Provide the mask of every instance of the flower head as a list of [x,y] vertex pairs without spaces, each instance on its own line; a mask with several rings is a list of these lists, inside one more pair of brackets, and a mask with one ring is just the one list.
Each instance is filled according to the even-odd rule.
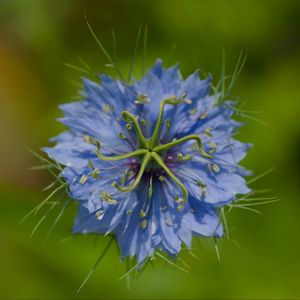
[[249,145],[233,139],[234,132],[242,124],[232,119],[233,111],[229,102],[218,103],[219,94],[210,94],[211,77],[201,81],[197,71],[183,80],[178,65],[165,69],[159,59],[143,78],[131,84],[103,75],[100,76],[101,83],[96,83],[84,78],[83,101],[65,104],[60,106],[65,116],[59,120],[68,127],[69,131],[63,133],[52,140],[57,144],[52,148],[43,148],[52,159],[65,166],[61,174],[68,184],[70,196],[78,202],[78,214],[73,228],[74,233],[115,234],[123,257],[136,257],[141,264],[158,249],[173,257],[179,253],[183,244],[190,248],[193,235],[222,237],[223,229],[218,212],[219,208],[234,201],[238,194],[246,194],[250,191],[242,177],[248,173],[238,165],[245,155]]

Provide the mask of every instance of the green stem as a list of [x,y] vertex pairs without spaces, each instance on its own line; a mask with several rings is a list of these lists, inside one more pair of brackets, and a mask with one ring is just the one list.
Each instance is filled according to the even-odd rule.
[[149,151],[145,149],[140,149],[132,152],[121,155],[111,156],[104,156],[100,151],[100,149],[98,149],[97,154],[98,158],[102,160],[109,161],[113,161],[120,160],[128,158],[135,156],[143,155],[147,153]]
[[189,140],[196,140],[199,150],[199,152],[202,156],[207,158],[211,158],[212,156],[205,152],[202,146],[202,143],[200,137],[197,135],[192,134],[171,142],[166,144],[156,146],[153,150],[153,151],[158,152],[162,151],[167,150],[177,145]]
[[119,186],[115,181],[113,184],[113,186],[117,188],[119,191],[124,192],[130,192],[136,188],[140,181],[147,165],[151,159],[151,153],[146,150],[148,152],[144,157],[139,171],[134,181],[130,186],[126,187]]
[[169,99],[165,99],[160,102],[160,109],[159,113],[154,130],[150,141],[150,149],[154,148],[157,144],[158,140],[158,136],[159,132],[162,122],[163,118],[164,108],[165,104],[168,104],[176,106],[177,105],[181,102],[181,99],[175,100],[171,98],[167,98]]
[[173,173],[165,164],[161,158],[157,153],[153,152],[151,152],[151,154],[152,158],[156,161],[167,174],[180,188],[182,192],[183,196],[183,205],[187,200],[188,196],[188,192],[185,186],[184,185]]
[[141,130],[136,118],[129,112],[127,111],[123,111],[122,114],[123,119],[126,121],[131,121],[132,123],[139,141],[140,142],[142,147],[147,148],[148,144]]

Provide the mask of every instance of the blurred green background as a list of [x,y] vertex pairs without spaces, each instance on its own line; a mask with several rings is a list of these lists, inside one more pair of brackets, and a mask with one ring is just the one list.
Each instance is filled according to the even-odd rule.
[[[192,298],[285,299],[300,298],[300,186],[299,182],[300,148],[300,1],[196,1],[154,0],[148,1],[84,0],[0,0],[0,132],[1,136],[0,159],[0,298]],[[83,57],[96,71],[107,72],[106,61],[89,32],[84,19],[85,14],[104,45],[112,52],[111,30],[115,30],[118,46],[117,59],[123,70],[128,70],[133,51],[137,31],[140,25],[149,25],[147,63],[149,67],[158,56],[171,63],[180,62],[184,77],[198,67],[211,72],[217,80],[220,74],[222,46],[226,49],[227,73],[232,73],[241,48],[248,48],[248,60],[233,92],[246,102],[245,109],[264,111],[258,118],[270,124],[266,126],[245,118],[246,124],[238,138],[255,144],[243,164],[259,174],[275,166],[275,170],[255,183],[252,188],[271,188],[270,195],[281,197],[281,202],[261,207],[262,216],[243,210],[234,210],[228,215],[229,225],[233,240],[223,240],[219,243],[221,262],[217,258],[213,243],[210,239],[192,245],[198,261],[183,251],[181,256],[191,267],[189,276],[159,261],[152,269],[150,265],[139,278],[132,280],[131,289],[127,291],[125,281],[116,280],[126,272],[125,263],[120,263],[118,251],[114,245],[79,296],[76,290],[106,243],[106,239],[87,236],[61,241],[69,235],[76,208],[70,207],[60,222],[47,244],[42,242],[58,210],[54,211],[31,239],[29,235],[40,216],[30,218],[21,225],[17,224],[29,210],[47,195],[40,190],[52,180],[47,172],[31,172],[28,167],[37,164],[36,158],[24,150],[26,146],[36,150],[48,143],[48,139],[64,129],[55,119],[60,115],[56,105],[71,100],[78,90],[76,83],[84,74],[63,66],[62,61],[78,65],[77,56]],[[141,50],[136,64],[141,65]],[[170,51],[175,42],[175,51]]]

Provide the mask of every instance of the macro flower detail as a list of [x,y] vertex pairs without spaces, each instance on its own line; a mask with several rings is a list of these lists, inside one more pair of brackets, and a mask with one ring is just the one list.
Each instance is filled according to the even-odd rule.
[[78,212],[73,229],[74,234],[86,233],[111,234],[116,236],[122,257],[135,257],[141,266],[157,249],[174,258],[179,253],[183,245],[190,249],[193,235],[208,237],[222,237],[223,229],[219,214],[220,208],[233,202],[239,194],[248,194],[250,191],[243,177],[249,173],[239,165],[251,145],[233,139],[236,129],[243,125],[232,118],[234,103],[227,101],[220,102],[218,92],[211,93],[211,77],[201,80],[197,71],[183,80],[178,65],[165,68],[159,59],[141,80],[134,79],[132,84],[100,74],[100,84],[84,78],[83,101],[60,105],[65,117],[58,119],[70,129],[51,140],[57,144],[53,147],[43,149],[49,157],[65,167],[60,175],[67,183],[70,197],[78,203]]

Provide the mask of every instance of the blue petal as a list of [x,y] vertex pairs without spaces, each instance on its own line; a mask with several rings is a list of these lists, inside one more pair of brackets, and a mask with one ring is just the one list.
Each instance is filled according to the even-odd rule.
[[211,80],[212,80],[211,76],[204,80],[200,80],[199,75],[199,71],[196,71],[191,75],[183,82],[182,87],[182,93],[185,93],[187,98],[192,100],[196,100],[205,96],[206,96],[209,91],[210,87]]
[[[213,174],[212,172],[204,171],[203,166],[196,163],[188,163],[189,167],[183,167],[177,171],[179,176],[186,186],[190,194],[195,198],[208,203],[218,206],[224,205],[231,202],[236,199],[237,194],[248,194],[251,190],[247,186],[246,182],[243,177],[235,173],[231,173],[221,169],[219,173]],[[204,193],[202,188],[197,185],[198,179],[206,186]]]
[[154,73],[158,78],[162,78],[161,77],[164,71],[163,67],[163,63],[161,59],[157,59],[155,63],[151,69],[148,71]]
[[153,67],[151,68],[149,72],[155,74],[161,82],[163,89],[165,97],[172,95],[177,95],[177,94],[183,81],[182,82],[182,77],[178,65],[176,65],[166,69],[164,68],[161,60],[157,60]]
[[168,196],[162,188],[159,183],[156,183],[153,188],[154,188],[153,196],[152,200],[155,204],[154,210],[156,218],[158,222],[158,226],[157,231],[161,237],[161,241],[163,245],[170,253],[177,254],[181,249],[181,241],[174,228],[173,224],[173,220],[172,216],[168,210],[163,209],[166,205],[168,200],[167,199]]
[[203,203],[200,203],[196,200],[190,199],[190,202],[194,204],[192,205],[193,209],[193,212],[189,212],[185,214],[183,220],[187,225],[192,232],[198,235],[207,237],[211,237],[215,236],[220,237],[223,235],[223,228],[220,220],[218,215],[217,215],[213,206],[207,205]]
[[[158,77],[153,73],[149,71],[142,80],[141,82],[136,82],[135,87],[137,95],[139,94],[143,94],[148,96],[151,102],[144,104],[144,108],[147,112],[147,117],[148,115],[149,120],[155,121],[159,111],[159,105],[161,100],[163,100],[164,94],[164,92],[162,84]],[[138,103],[137,106],[141,106]]]
[[109,229],[109,223],[113,215],[114,215],[115,209],[114,207],[110,207],[110,209],[106,210],[102,220],[98,220],[96,215],[96,211],[95,213],[89,213],[89,211],[81,204],[79,204],[78,210],[78,214],[75,220],[73,227],[73,233],[76,234],[80,233],[84,234],[91,233],[99,233],[103,234],[107,232]]
[[119,116],[122,111],[126,109],[128,110],[130,106],[130,103],[133,107],[133,103],[135,98],[135,94],[131,87],[122,83],[118,80],[112,78],[106,75],[102,74],[100,77],[102,85],[101,86],[103,89],[103,96],[105,96],[105,100],[108,104],[113,105],[117,115]]
[[[51,158],[61,164],[71,167],[76,168],[80,168],[86,165],[88,161],[96,157],[95,152],[94,154],[95,147],[83,142],[81,138],[74,137],[66,142],[60,142],[54,148],[45,147],[41,149]],[[58,138],[62,140],[62,137]]]

